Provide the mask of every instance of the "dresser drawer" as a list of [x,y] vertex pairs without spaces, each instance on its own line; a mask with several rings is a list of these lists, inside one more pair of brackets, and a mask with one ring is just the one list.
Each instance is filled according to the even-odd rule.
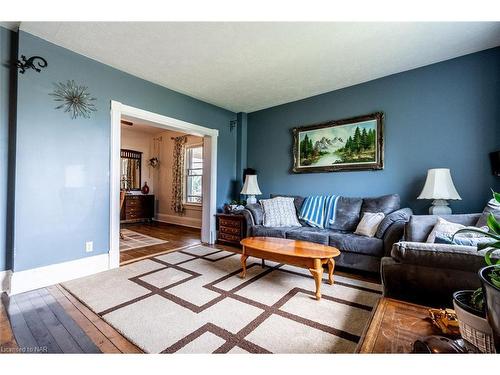
[[220,232],[239,236],[241,232],[241,228],[239,226],[238,228],[234,227],[222,226],[222,224],[219,228]]
[[131,214],[144,215],[145,213],[143,208],[141,207],[133,208],[135,207],[127,207],[125,210],[125,214],[127,215]]
[[126,213],[126,220],[139,219],[140,219],[144,218],[142,214],[140,213]]
[[219,233],[219,237],[221,240],[232,241],[230,242],[235,242],[239,243],[240,241],[240,236],[236,235],[229,234],[225,233]]
[[241,228],[241,221],[237,220],[230,220],[222,218],[220,218],[219,223],[220,226],[233,227],[237,228]]
[[134,207],[141,206],[142,204],[142,202],[140,200],[136,199],[128,199],[125,203],[126,207]]
[[126,195],[124,203],[121,212],[121,220],[135,220],[148,220],[154,217],[154,195]]

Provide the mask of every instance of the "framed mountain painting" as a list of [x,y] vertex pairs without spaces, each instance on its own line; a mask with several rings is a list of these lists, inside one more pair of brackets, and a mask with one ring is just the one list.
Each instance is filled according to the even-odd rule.
[[383,169],[383,113],[379,112],[353,118],[333,121],[307,126],[293,128],[293,154],[294,160],[293,173],[328,172],[362,170],[378,170]]

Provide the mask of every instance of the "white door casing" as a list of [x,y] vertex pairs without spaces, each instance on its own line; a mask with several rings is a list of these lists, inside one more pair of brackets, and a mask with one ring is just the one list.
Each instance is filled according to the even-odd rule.
[[213,244],[215,240],[215,226],[217,179],[217,148],[218,130],[201,126],[126,105],[116,101],[111,101],[111,145],[110,168],[110,233],[109,268],[118,268],[120,261],[119,242],[120,220],[120,203],[119,199],[120,191],[120,160],[121,138],[121,117],[124,115],[144,120],[156,127],[167,130],[177,131],[204,137],[203,162],[203,195],[201,240],[205,243]]

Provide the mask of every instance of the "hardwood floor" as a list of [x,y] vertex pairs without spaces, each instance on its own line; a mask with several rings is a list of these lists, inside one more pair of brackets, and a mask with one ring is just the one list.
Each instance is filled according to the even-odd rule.
[[4,306],[4,301],[7,297],[4,292],[1,297],[2,301],[0,303],[0,354],[14,353],[18,353],[18,346],[13,334],[11,325],[8,317],[7,312]]
[[167,243],[145,247],[124,251],[120,253],[120,261],[122,265],[144,258],[184,247],[195,245],[201,243],[201,230],[193,228],[185,227],[176,225],[157,222],[152,223],[122,224],[121,228],[130,230],[167,241]]

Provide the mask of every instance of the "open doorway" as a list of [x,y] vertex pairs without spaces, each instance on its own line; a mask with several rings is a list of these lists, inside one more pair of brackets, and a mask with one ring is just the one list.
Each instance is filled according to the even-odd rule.
[[215,227],[216,148],[218,131],[188,123],[117,103],[112,101],[112,151],[110,180],[111,186],[110,219],[110,268],[146,257],[199,243],[213,243]]

